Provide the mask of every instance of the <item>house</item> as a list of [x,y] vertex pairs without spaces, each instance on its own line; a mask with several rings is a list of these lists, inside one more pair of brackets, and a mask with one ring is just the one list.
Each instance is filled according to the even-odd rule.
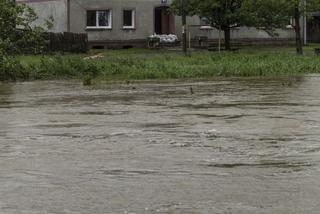
[[[52,31],[57,32],[71,32],[80,33],[87,32],[90,45],[94,47],[125,47],[127,46],[142,47],[146,45],[146,38],[154,33],[159,34],[175,34],[180,36],[182,31],[181,22],[181,17],[175,16],[167,11],[172,0],[17,0],[17,2],[22,2],[27,4],[34,8],[39,17],[38,24],[43,24],[45,19],[51,16],[55,19]],[[279,30],[276,37],[262,30],[243,27],[234,29],[231,34],[232,40],[243,43],[269,43],[293,41],[295,36],[292,29]],[[203,27],[200,17],[193,17],[188,17],[188,21],[189,37],[192,39],[204,36],[213,41],[217,41],[219,37],[219,30]]]

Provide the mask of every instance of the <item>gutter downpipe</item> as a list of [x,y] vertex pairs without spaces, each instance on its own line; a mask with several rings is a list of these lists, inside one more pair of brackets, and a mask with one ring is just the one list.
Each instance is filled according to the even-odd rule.
[[67,32],[70,32],[70,0],[66,0],[66,28]]

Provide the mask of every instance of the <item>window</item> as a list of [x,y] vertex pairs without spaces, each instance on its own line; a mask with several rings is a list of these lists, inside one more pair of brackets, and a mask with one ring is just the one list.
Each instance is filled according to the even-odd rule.
[[135,11],[133,10],[123,10],[123,28],[126,29],[131,29],[135,28]]
[[111,29],[111,11],[109,10],[97,10],[99,11],[93,10],[88,10],[87,13],[87,28],[98,28]]

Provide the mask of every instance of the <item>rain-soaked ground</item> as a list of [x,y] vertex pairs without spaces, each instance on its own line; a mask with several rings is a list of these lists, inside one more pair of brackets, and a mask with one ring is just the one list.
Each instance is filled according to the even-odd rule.
[[308,76],[299,78],[257,79],[235,79],[189,82],[139,83],[127,85],[115,85],[104,87],[84,87],[78,82],[40,82],[0,84],[0,214],[7,214],[119,214],[147,214],[157,213],[180,214],[255,214],[259,213],[302,214],[319,214],[320,207],[320,76]]

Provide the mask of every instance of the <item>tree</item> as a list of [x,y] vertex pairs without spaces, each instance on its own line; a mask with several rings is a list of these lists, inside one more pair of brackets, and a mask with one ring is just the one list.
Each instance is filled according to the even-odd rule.
[[43,33],[45,30],[44,28],[33,25],[32,23],[38,18],[36,14],[33,9],[23,4],[18,4],[11,0],[0,0],[0,53],[8,55],[13,55],[21,52],[24,48],[28,47],[33,46],[34,52],[38,52],[41,51],[43,39]]
[[262,27],[267,30],[273,30],[277,28],[285,28],[288,24],[290,19],[294,20],[293,23],[293,28],[295,32],[295,37],[296,51],[299,55],[303,54],[303,38],[301,34],[301,21],[304,16],[309,16],[310,12],[314,12],[320,9],[320,1],[318,0],[261,0],[246,0],[245,4],[246,4],[247,13],[251,18],[252,23],[251,24],[257,27]]
[[[249,24],[247,15],[243,12],[243,8],[245,0],[188,0],[187,5],[185,9],[189,15],[197,15],[203,18],[207,19],[211,26],[215,28],[220,29],[224,31],[225,49],[230,51],[231,47],[231,29]],[[178,15],[181,7],[181,0],[174,0],[172,4],[173,9]]]
[[[44,28],[36,26],[32,24],[37,18],[37,16],[33,10],[29,7],[23,4],[18,4],[13,0],[0,0],[0,80],[15,80],[19,78],[26,78],[26,74],[23,69],[21,63],[14,57],[27,49],[29,52],[32,51],[32,53],[37,53],[41,52],[44,46],[44,42],[43,33],[45,30]],[[52,25],[53,19],[46,21],[48,27]]]

